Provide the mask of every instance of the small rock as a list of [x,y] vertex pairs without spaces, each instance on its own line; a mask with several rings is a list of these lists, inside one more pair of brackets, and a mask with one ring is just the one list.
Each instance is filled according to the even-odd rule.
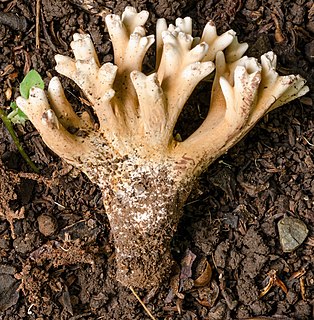
[[16,268],[12,266],[1,264],[0,267],[0,274],[5,274],[14,275],[16,272]]
[[19,283],[13,276],[6,274],[0,274],[0,312],[2,312],[6,310],[12,306],[16,304],[19,298],[19,293],[17,290]]
[[283,252],[291,252],[298,248],[304,241],[308,234],[308,230],[305,224],[300,220],[296,218],[290,217],[285,217],[278,222],[278,228],[280,241],[282,248]]
[[41,214],[37,219],[39,227],[39,231],[45,236],[47,237],[53,235],[57,229],[58,226],[57,223],[56,219],[52,216],[47,214]]

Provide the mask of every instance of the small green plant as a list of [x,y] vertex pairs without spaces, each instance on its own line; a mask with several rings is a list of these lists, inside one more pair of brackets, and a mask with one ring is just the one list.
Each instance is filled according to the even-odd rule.
[[44,82],[41,77],[39,73],[35,70],[30,70],[27,74],[22,81],[20,85],[20,90],[21,96],[27,99],[28,97],[29,99],[29,94],[32,87],[36,87],[42,89],[43,91],[44,87]]
[[[15,132],[12,124],[20,124],[24,126],[26,120],[28,120],[27,116],[19,109],[15,101],[14,101],[9,105],[12,111],[8,114],[4,113],[6,112],[0,108],[0,117],[8,130],[11,136],[19,151],[24,159],[29,165],[33,170],[34,172],[38,173],[39,171],[35,164],[33,163],[24,150]],[[28,99],[29,97],[30,91],[32,87],[36,87],[44,90],[44,82],[38,72],[34,70],[30,70],[24,78],[20,85],[20,93],[23,98]]]
[[[20,93],[23,98],[27,99],[29,98],[29,94],[32,87],[37,87],[41,89],[44,89],[44,83],[41,77],[37,71],[35,70],[30,70],[27,74],[22,81],[20,85]],[[8,119],[14,124],[20,124],[25,125],[25,121],[28,120],[27,116],[19,109],[15,101],[11,102],[10,107],[12,110],[7,116]]]
[[11,101],[10,107],[12,111],[7,115],[7,118],[14,124],[20,124],[24,126],[26,121],[27,120],[28,120],[27,116],[18,108],[15,101],[13,101],[12,103]]

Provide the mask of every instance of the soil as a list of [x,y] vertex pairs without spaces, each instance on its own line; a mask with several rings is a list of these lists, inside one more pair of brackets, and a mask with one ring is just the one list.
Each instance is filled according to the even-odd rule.
[[[172,252],[178,265],[177,269],[162,286],[150,291],[136,292],[156,319],[204,319],[208,320],[231,319],[314,319],[314,155],[314,110],[313,106],[314,68],[314,2],[304,0],[243,0],[157,1],[149,0],[127,1],[89,1],[89,6],[78,0],[42,0],[38,17],[40,29],[39,48],[36,47],[36,1],[20,0],[0,0],[0,105],[5,109],[19,93],[19,84],[30,69],[36,69],[47,83],[54,74],[54,54],[71,55],[69,45],[73,32],[82,31],[91,34],[101,62],[111,61],[113,57],[111,45],[99,12],[111,12],[120,14],[126,5],[133,5],[139,10],[148,10],[151,14],[146,28],[153,34],[156,19],[162,17],[173,23],[176,17],[192,16],[194,23],[194,33],[199,35],[209,18],[214,20],[220,34],[232,27],[241,40],[249,43],[248,55],[257,57],[272,49],[278,56],[278,69],[281,74],[299,73],[306,78],[311,90],[306,96],[267,115],[242,141],[216,162],[200,178],[185,206],[185,213],[172,244]],[[4,125],[0,122],[0,253],[0,320],[31,319],[150,319],[130,289],[121,286],[115,279],[114,247],[100,192],[86,177],[64,163],[46,147],[38,133],[28,121],[24,127],[16,124],[15,129],[27,153],[40,169],[40,174],[34,174],[23,160]],[[185,138],[201,123],[208,108],[209,95],[207,82],[202,82],[186,105],[175,132]],[[307,239],[291,252],[284,252],[281,247],[277,224],[286,215],[303,222],[309,231]],[[62,77],[67,94],[80,107],[80,93],[73,83]],[[154,60],[152,50],[145,61],[146,69],[150,70]]]

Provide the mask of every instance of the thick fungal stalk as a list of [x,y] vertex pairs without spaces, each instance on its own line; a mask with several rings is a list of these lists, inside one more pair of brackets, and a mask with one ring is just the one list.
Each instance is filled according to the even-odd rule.
[[[254,58],[242,57],[248,45],[238,43],[235,32],[231,30],[218,37],[214,23],[208,22],[200,39],[192,37],[192,22],[190,18],[177,19],[175,25],[169,25],[162,19],[157,22],[156,49],[156,70],[148,76],[141,72],[143,58],[154,41],[154,36],[146,36],[144,26],[149,14],[145,11],[138,13],[132,7],[127,7],[121,17],[111,14],[105,18],[114,49],[114,63],[100,65],[90,36],[86,34],[75,34],[71,46],[75,58],[56,55],[56,70],[74,81],[81,89],[92,105],[97,118],[92,120],[86,111],[79,117],[72,109],[57,78],[51,79],[47,95],[42,89],[32,88],[29,99],[18,98],[17,103],[37,129],[46,143],[55,153],[82,171],[102,189],[104,203],[115,240],[117,268],[117,278],[123,285],[146,288],[160,284],[172,266],[170,243],[182,213],[182,207],[197,177],[205,168],[246,134],[263,115],[289,101],[305,94],[309,90],[301,76],[279,76],[276,72],[276,56],[271,52],[264,54],[260,63]],[[197,84],[214,70],[216,65],[216,71],[208,115],[201,126],[185,141],[179,142],[174,139],[173,130],[182,109]]]

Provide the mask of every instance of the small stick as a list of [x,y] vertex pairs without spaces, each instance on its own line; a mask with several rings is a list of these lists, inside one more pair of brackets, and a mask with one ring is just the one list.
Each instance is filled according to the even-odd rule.
[[299,280],[300,282],[300,284],[301,296],[303,300],[306,300],[306,293],[305,284],[305,280],[304,276],[301,276]]
[[156,320],[156,318],[154,317],[146,306],[141,299],[134,290],[133,287],[129,287],[129,288],[132,292],[134,296],[135,296],[142,306],[147,313],[150,317],[152,320]]
[[40,47],[40,3],[41,5],[40,0],[37,0],[36,3],[36,48],[39,49]]

